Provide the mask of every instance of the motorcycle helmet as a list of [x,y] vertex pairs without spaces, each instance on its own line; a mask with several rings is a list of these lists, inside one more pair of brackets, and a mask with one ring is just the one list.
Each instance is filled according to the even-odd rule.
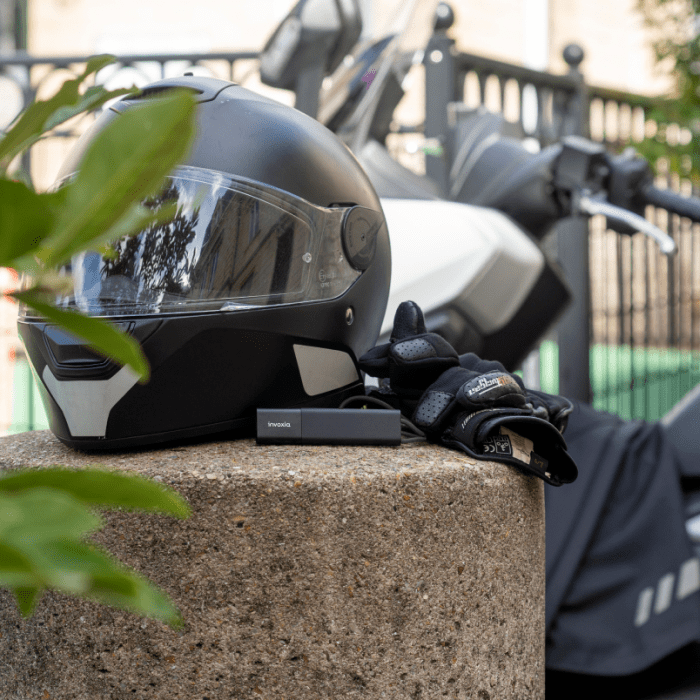
[[177,213],[171,224],[154,226],[114,244],[113,258],[88,251],[74,257],[65,271],[73,277],[74,294],[57,299],[57,305],[107,319],[139,341],[151,367],[151,381],[140,385],[134,372],[94,353],[76,338],[23,308],[18,327],[54,434],[68,446],[83,449],[121,448],[227,431],[237,435],[253,433],[256,407],[337,406],[344,398],[364,391],[356,359],[375,344],[387,302],[391,262],[388,232],[379,199],[356,158],[333,133],[305,114],[224,80],[187,76],[150,85],[137,97],[124,98],[104,113],[74,147],[59,175],[59,183],[79,170],[82,155],[96,133],[134,104],[170,88],[185,87],[197,94],[196,137],[187,160],[171,173],[161,194],[145,204],[155,207],[176,201]]

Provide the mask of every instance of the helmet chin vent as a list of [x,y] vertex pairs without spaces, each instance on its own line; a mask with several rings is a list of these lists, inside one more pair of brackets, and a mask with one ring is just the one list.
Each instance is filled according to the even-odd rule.
[[[46,326],[44,333],[46,344],[55,362],[57,367],[70,368],[84,368],[89,366],[108,365],[109,361],[86,346],[83,340],[55,326]],[[126,323],[114,324],[121,331],[128,332],[132,324]]]

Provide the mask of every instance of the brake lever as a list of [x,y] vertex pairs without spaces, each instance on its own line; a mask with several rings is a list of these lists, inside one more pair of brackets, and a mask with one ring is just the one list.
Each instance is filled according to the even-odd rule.
[[574,211],[592,216],[599,214],[623,224],[625,224],[651,238],[656,242],[662,253],[670,257],[677,252],[677,245],[673,238],[643,217],[628,210],[610,203],[601,196],[593,196],[589,193],[584,191],[574,197]]

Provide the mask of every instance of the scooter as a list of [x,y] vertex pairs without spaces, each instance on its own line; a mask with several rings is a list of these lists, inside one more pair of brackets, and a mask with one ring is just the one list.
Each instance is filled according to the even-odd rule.
[[[303,0],[296,5],[271,36],[261,54],[261,80],[269,86],[296,91],[296,107],[315,117],[344,139],[361,162],[381,198],[390,231],[402,233],[392,237],[392,283],[381,335],[388,336],[398,303],[411,297],[424,311],[427,329],[445,336],[459,352],[471,351],[501,362],[514,370],[566,307],[570,293],[563,274],[544,252],[538,240],[496,207],[453,202],[440,197],[436,186],[393,160],[385,146],[392,115],[403,94],[401,86],[416,53],[430,39],[436,2],[403,2],[399,14],[377,39],[360,40],[344,59],[334,50],[337,45],[345,48],[358,39],[359,8],[351,3],[337,3],[333,0]],[[436,231],[440,231],[440,245],[433,245]],[[309,98],[315,88],[319,96]]]
[[[308,77],[297,104],[341,135],[355,152],[379,192],[392,236],[393,280],[384,331],[389,331],[397,303],[412,298],[424,309],[428,328],[443,335],[461,352],[473,351],[514,369],[563,310],[570,295],[562,272],[545,253],[541,242],[554,223],[568,216],[605,215],[610,227],[622,233],[641,232],[655,239],[664,253],[673,255],[675,242],[642,217],[645,204],[652,204],[700,222],[700,202],[654,188],[646,162],[628,154],[612,158],[597,144],[573,137],[533,155],[519,141],[501,136],[499,117],[476,112],[459,125],[448,193],[441,192],[436,184],[411,172],[392,159],[384,145],[393,113],[403,93],[401,84],[413,60],[404,40],[417,22],[414,7],[401,16],[391,32],[374,41],[360,41],[346,58],[335,57],[312,72],[305,63],[305,75],[314,74],[319,97],[310,101]],[[675,409],[663,423],[665,427],[628,423],[603,415],[588,415],[587,430],[572,437],[582,452],[603,446],[614,458],[615,468],[590,469],[576,498],[555,501],[547,488],[548,540],[548,585],[547,609],[548,655],[547,690],[553,698],[572,688],[616,693],[627,698],[676,697],[668,694],[674,688],[685,697],[700,697],[700,631],[697,609],[700,586],[700,537],[693,535],[700,519],[699,470],[700,389]],[[607,588],[598,586],[606,572],[589,561],[614,540],[616,521],[607,512],[623,491],[625,480],[646,455],[663,457],[664,469],[649,470],[658,481],[636,485],[640,497],[659,492],[672,480],[679,486],[662,502],[641,504],[664,517],[655,530],[674,517],[683,539],[683,524],[695,540],[680,543],[687,553],[674,565],[659,572],[635,569],[635,561],[628,562],[621,615],[628,617],[629,636],[638,642],[668,633],[671,616],[687,629],[667,656],[616,667],[599,662],[587,671],[585,658],[557,664],[556,654],[566,643],[577,645],[577,625],[590,625],[606,645],[605,613],[614,618],[617,610],[606,610],[605,603],[618,604],[614,579]],[[294,88],[298,58],[324,53],[308,49],[307,40],[319,47],[319,26],[305,27],[304,7],[318,7],[323,0],[301,1],[290,14],[294,32],[277,31],[262,54],[263,80],[277,87]],[[350,45],[340,37],[350,26],[357,37],[358,5],[336,2],[353,20],[348,22],[341,11],[326,14],[338,18],[325,40],[328,46]],[[278,79],[265,69],[267,53],[274,53]],[[600,544],[595,537],[604,528],[614,529]],[[434,11],[434,3],[419,3],[421,12]],[[620,531],[635,518],[632,510],[627,521],[617,522]],[[600,615],[586,618],[586,611],[597,607]],[[586,574],[596,584],[585,590]],[[559,491],[573,493],[576,484]]]

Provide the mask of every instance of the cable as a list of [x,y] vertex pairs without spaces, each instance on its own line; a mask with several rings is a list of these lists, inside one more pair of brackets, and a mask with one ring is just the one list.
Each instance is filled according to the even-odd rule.
[[[402,437],[401,444],[407,444],[417,442],[425,442],[427,439],[424,432],[422,431],[406,417],[401,416],[400,422],[402,427],[401,433]],[[347,398],[339,406],[340,409],[346,408],[349,404],[361,401],[366,409],[368,403],[389,410],[396,410],[392,405],[376,397],[370,396],[362,396],[358,395]]]
[[[369,396],[356,395],[347,398],[339,406],[340,409],[345,408],[351,403],[358,401],[362,401],[366,404],[368,403],[373,404],[385,409],[392,410],[397,410],[388,403],[375,397]],[[402,415],[402,421],[405,420]]]

